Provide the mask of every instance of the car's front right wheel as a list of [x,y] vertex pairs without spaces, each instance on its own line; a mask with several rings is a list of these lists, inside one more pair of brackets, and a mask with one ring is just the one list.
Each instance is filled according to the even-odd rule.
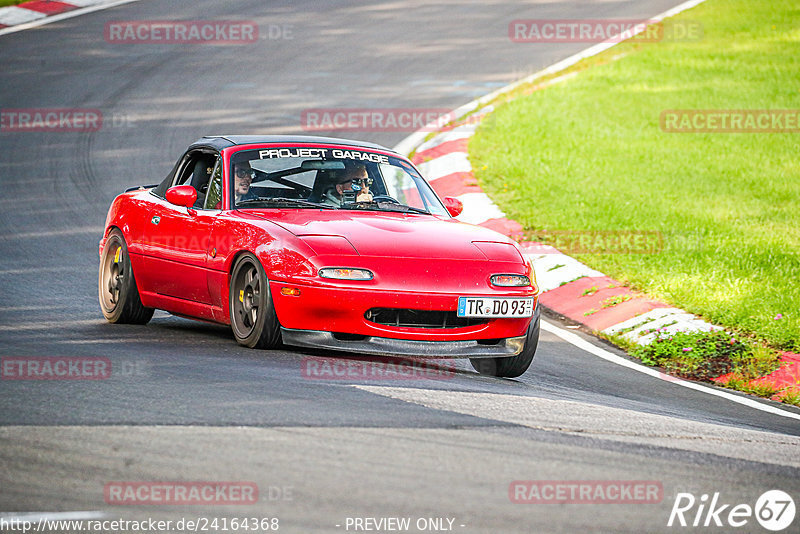
[[231,272],[229,296],[229,307],[231,327],[238,344],[252,348],[267,349],[279,347],[281,343],[280,325],[277,318],[270,293],[268,281],[260,261],[253,255],[249,253],[245,253],[237,259]]
[[535,355],[537,349],[540,330],[540,318],[538,312],[529,326],[524,346],[521,352],[517,355],[511,357],[489,358],[474,358],[470,359],[473,368],[481,374],[491,376],[513,378],[518,377],[525,373],[530,366]]

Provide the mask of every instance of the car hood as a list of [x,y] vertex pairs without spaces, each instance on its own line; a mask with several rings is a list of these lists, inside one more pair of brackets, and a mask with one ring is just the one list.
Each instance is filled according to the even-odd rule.
[[273,211],[247,210],[248,214],[278,225],[302,239],[319,253],[326,236],[334,236],[346,239],[357,254],[365,256],[385,256],[413,258],[438,258],[472,260],[523,261],[517,248],[510,239],[489,229],[449,219],[417,214],[342,211],[290,210]]

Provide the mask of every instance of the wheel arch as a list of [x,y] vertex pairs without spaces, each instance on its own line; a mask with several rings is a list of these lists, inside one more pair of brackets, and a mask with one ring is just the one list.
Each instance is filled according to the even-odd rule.
[[[106,243],[110,235],[114,230],[118,230],[124,240],[128,253],[131,264],[130,268],[133,273],[135,282],[137,289],[140,293],[140,299],[142,292],[142,281],[136,275],[137,271],[140,275],[145,266],[141,262],[141,258],[135,249],[132,251],[129,236],[125,228],[113,223],[106,228],[100,247],[100,254],[101,258]],[[146,294],[145,296],[145,302],[147,299]]]
[[[137,269],[130,250],[127,239],[122,229],[114,225],[109,225],[101,242],[100,253],[100,261],[98,277],[98,293],[101,309],[106,319],[113,323],[146,324],[152,317],[155,308],[146,306],[141,297],[140,282],[135,273]],[[116,250],[109,249],[109,240],[117,244]],[[124,249],[125,253],[120,256],[119,252]],[[114,257],[110,259],[113,251]]]
[[[242,249],[233,254],[229,255],[230,265],[226,279],[228,298],[227,319],[239,344],[254,348],[275,348],[281,344],[280,324],[275,313],[271,292],[269,287],[270,281],[264,262],[260,255],[248,249]],[[259,282],[259,286],[264,286],[257,292],[248,290],[249,286],[236,285],[242,281],[236,277],[242,272],[238,270],[239,265],[253,265],[252,257],[258,263],[263,274],[263,282]],[[235,307],[239,307],[242,314],[237,321],[233,313]],[[237,289],[241,289],[239,298],[235,300],[234,293]],[[249,326],[245,318],[250,317],[251,313],[254,314]],[[261,301],[257,307],[252,305],[255,300]]]
[[123,228],[122,228],[117,224],[112,224],[106,227],[103,238],[107,240],[109,236],[114,230],[118,230],[122,235],[124,239],[125,237],[127,243],[126,233]]
[[226,260],[225,265],[225,270],[227,274],[228,282],[233,274],[233,269],[239,258],[246,254],[249,254],[255,257],[259,262],[267,275],[268,279],[270,271],[265,264],[263,258],[256,252],[248,248],[242,248],[230,254]]

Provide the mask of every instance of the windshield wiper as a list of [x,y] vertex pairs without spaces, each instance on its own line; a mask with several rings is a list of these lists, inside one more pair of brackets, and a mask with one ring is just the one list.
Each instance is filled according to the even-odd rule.
[[406,209],[406,211],[416,213],[422,214],[426,214],[430,215],[431,213],[428,211],[423,209],[401,204],[400,206]]
[[295,206],[309,207],[323,209],[333,209],[333,206],[324,205],[301,199],[296,199],[277,197],[264,197],[266,198],[250,199],[241,201],[236,204],[236,207],[240,207],[251,204],[281,204]]
[[366,210],[376,209],[379,211],[386,211],[402,213],[406,213],[410,212],[430,215],[430,212],[423,209],[392,202],[354,202],[350,203],[344,204],[340,208],[347,209],[368,209]]

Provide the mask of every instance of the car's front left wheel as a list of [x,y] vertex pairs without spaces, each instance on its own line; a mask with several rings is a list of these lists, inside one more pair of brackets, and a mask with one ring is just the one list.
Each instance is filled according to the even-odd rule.
[[540,320],[538,312],[531,322],[528,329],[524,346],[521,352],[517,355],[511,357],[489,358],[471,358],[472,367],[481,374],[491,376],[513,378],[520,376],[525,373],[530,366],[534,358],[538,345],[540,329]]
[[270,293],[268,281],[260,261],[250,253],[245,253],[237,259],[231,273],[229,299],[229,306],[231,326],[238,344],[252,348],[267,349],[279,347],[281,343],[280,325],[277,318]]
[[111,323],[146,324],[153,317],[154,309],[143,306],[138,290],[130,260],[126,243],[121,231],[115,228],[109,234],[106,240],[101,258],[98,281],[99,300],[104,317]]

